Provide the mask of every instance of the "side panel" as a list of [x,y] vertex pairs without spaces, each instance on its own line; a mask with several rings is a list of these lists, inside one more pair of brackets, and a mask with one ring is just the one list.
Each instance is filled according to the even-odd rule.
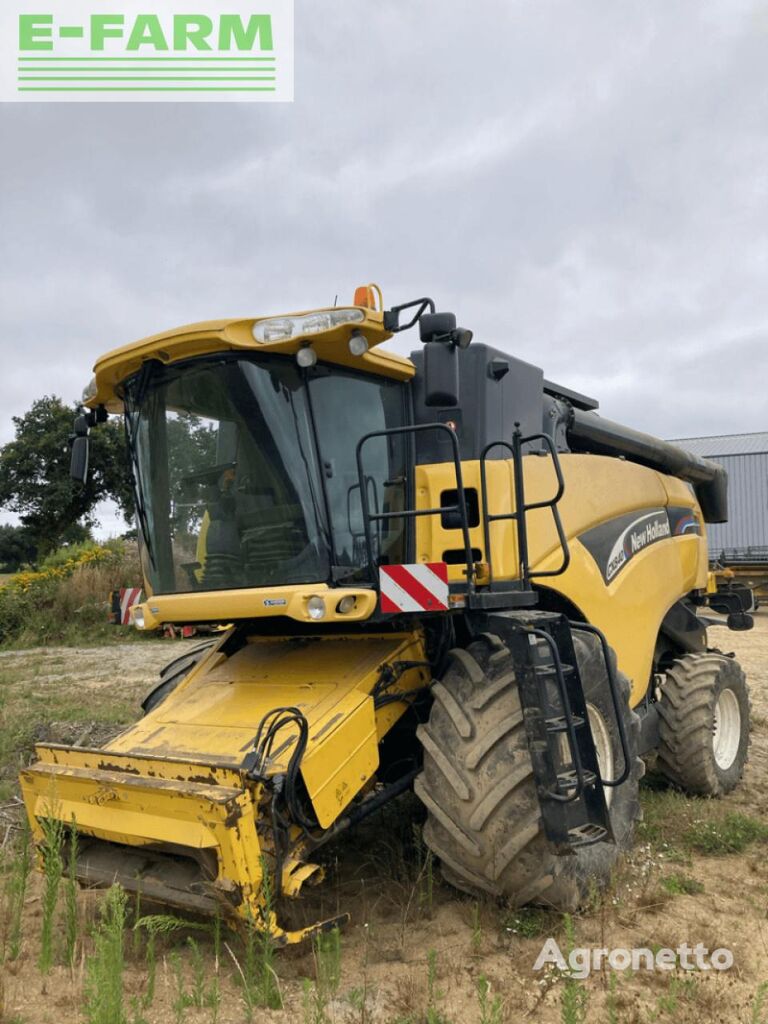
[[[570,549],[570,564],[565,573],[540,581],[581,609],[583,616],[604,631],[618,658],[620,668],[633,682],[631,701],[638,704],[647,690],[658,629],[668,609],[690,590],[706,587],[707,567],[706,539],[700,510],[690,487],[684,482],[621,459],[585,454],[562,454],[560,458],[566,486],[559,508]],[[563,560],[550,509],[539,509],[528,515],[529,558],[533,571],[556,569]],[[501,521],[491,525],[491,559],[495,581],[519,576],[514,523]],[[460,531],[443,529],[437,517],[422,517],[417,526],[418,560],[442,559],[445,548],[460,548]],[[557,488],[551,459],[531,454],[524,459],[527,503],[549,499]],[[510,462],[488,463],[488,511],[496,515],[515,508]],[[455,485],[451,465],[417,467],[417,494],[420,508],[438,506],[441,492]],[[479,488],[479,465],[475,461],[463,464],[465,488]],[[472,531],[472,545],[480,552],[480,561],[489,561],[480,525]],[[462,580],[462,565],[451,566],[453,582]]]

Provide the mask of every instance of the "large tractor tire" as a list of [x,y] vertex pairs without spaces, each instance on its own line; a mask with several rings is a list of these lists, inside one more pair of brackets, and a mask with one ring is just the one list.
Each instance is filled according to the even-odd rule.
[[660,740],[656,769],[670,782],[689,793],[717,797],[732,791],[742,777],[748,754],[750,705],[744,672],[735,659],[713,652],[689,654],[677,660],[667,672],[661,688],[661,698],[657,705],[660,717]]
[[[449,883],[466,892],[507,898],[516,907],[532,901],[564,910],[576,910],[594,884],[605,884],[620,853],[631,846],[635,823],[639,818],[638,786],[645,767],[636,755],[640,721],[628,705],[630,682],[617,672],[631,757],[630,776],[619,788],[606,789],[615,840],[578,848],[573,855],[557,856],[544,834],[512,656],[499,637],[487,635],[463,649],[454,650],[444,678],[433,686],[434,701],[428,723],[419,727],[418,735],[424,749],[424,768],[414,787],[428,811],[424,840],[441,863],[442,874]],[[623,764],[602,654],[597,637],[574,635],[574,643],[601,767],[606,777],[616,777]]]

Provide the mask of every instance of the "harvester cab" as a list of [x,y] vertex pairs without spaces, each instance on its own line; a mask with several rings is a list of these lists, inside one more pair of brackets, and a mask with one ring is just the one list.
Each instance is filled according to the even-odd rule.
[[[194,324],[117,349],[98,360],[73,437],[73,476],[87,474],[89,432],[110,414],[123,415],[133,474],[146,599],[132,609],[135,627],[150,630],[173,623],[219,625],[215,638],[172,661],[143,704],[144,717],[98,750],[41,744],[21,783],[36,839],[46,818],[55,816],[78,831],[76,875],[86,885],[120,884],[146,898],[199,913],[223,912],[262,923],[281,942],[293,942],[339,919],[291,928],[290,902],[323,877],[321,847],[411,787],[423,805],[424,836],[449,883],[465,891],[573,908],[631,842],[645,760],[683,789],[716,796],[736,786],[746,758],[749,703],[743,674],[736,661],[707,646],[709,596],[705,524],[726,518],[726,478],[720,466],[598,416],[594,400],[546,380],[541,369],[481,343],[426,297],[385,310],[377,286],[358,288],[352,305],[285,315]],[[391,335],[418,325],[422,347],[407,360],[380,347]]]

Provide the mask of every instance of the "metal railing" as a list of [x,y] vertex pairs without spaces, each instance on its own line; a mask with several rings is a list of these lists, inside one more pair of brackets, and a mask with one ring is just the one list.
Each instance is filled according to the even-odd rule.
[[[489,569],[489,584],[493,583],[493,564],[490,532],[492,523],[504,520],[516,521],[520,581],[528,589],[531,579],[555,576],[564,573],[570,563],[570,554],[567,540],[557,506],[565,490],[565,483],[557,451],[551,438],[547,434],[539,433],[523,437],[517,423],[511,441],[493,441],[482,450],[480,459],[481,492],[485,553]],[[562,562],[556,569],[534,572],[530,571],[528,544],[527,513],[540,508],[551,508],[559,543],[563,553]],[[523,446],[541,440],[546,446],[551,457],[558,485],[555,495],[550,499],[529,503],[525,502],[525,489],[523,467]],[[498,447],[506,448],[512,455],[515,502],[514,511],[491,514],[488,510],[487,464],[489,452]]]
[[[458,438],[454,430],[446,424],[434,423],[402,426],[368,433],[357,442],[356,454],[366,546],[371,581],[376,585],[378,581],[376,577],[377,559],[374,552],[371,524],[397,519],[412,519],[423,516],[459,514],[466,565],[467,592],[474,591],[475,570]],[[424,509],[405,509],[393,511],[371,511],[367,488],[365,484],[366,477],[363,456],[363,447],[374,438],[416,434],[425,431],[437,431],[448,435],[451,444],[456,481],[456,504]]]

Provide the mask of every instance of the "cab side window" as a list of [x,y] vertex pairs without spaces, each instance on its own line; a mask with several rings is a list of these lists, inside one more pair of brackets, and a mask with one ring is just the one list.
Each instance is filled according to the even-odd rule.
[[[336,369],[332,375],[317,374],[310,382],[310,395],[316,424],[321,464],[330,511],[336,565],[358,567],[363,576],[367,561],[360,483],[356,458],[357,443],[365,434],[405,425],[405,389],[402,383],[349,374],[339,374]],[[403,510],[406,498],[406,438],[402,435],[371,438],[363,447],[363,464],[369,509],[371,513]],[[405,518],[388,519],[370,524],[377,564],[403,562],[405,557]]]

